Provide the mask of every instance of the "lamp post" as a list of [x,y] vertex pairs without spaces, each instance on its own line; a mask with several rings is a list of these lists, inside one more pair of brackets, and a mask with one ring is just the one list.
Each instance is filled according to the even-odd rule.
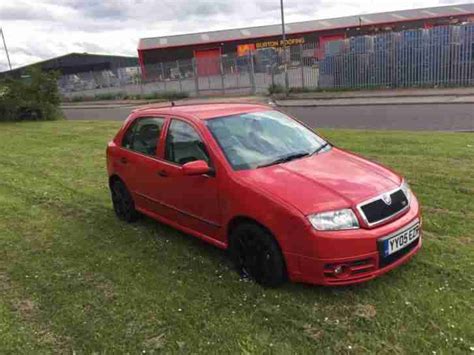
[[8,50],[5,39],[4,34],[2,28],[0,28],[0,32],[2,36],[4,47],[6,54],[7,59],[8,61],[9,69],[12,70],[12,68],[9,55]]
[[281,10],[282,33],[283,48],[284,60],[284,65],[285,85],[285,94],[288,95],[289,93],[289,87],[288,66],[287,54],[286,41],[286,35],[285,26],[284,13],[284,9],[283,0],[280,0]]

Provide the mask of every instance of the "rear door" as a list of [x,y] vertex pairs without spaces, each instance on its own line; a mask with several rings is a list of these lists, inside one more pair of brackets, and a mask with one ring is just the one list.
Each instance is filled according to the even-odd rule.
[[143,209],[160,213],[159,204],[154,203],[153,196],[151,193],[152,189],[156,187],[156,182],[160,180],[158,174],[161,168],[160,161],[158,157],[158,153],[163,140],[161,139],[164,134],[164,128],[166,120],[164,117],[142,117],[136,119],[128,128],[123,138],[119,154],[116,159],[117,172],[124,181],[134,198],[137,209]]
[[205,160],[212,168],[213,164],[208,151],[208,147],[202,138],[196,126],[186,120],[178,118],[172,118],[168,126],[165,139],[164,158],[160,175],[161,179],[158,187],[153,190],[156,194],[155,198],[160,200],[166,208],[166,217],[188,228],[211,237],[217,237],[221,224],[221,216],[219,206],[218,181],[218,172],[215,174],[195,176],[187,176],[183,174],[182,167],[185,163],[197,160]]

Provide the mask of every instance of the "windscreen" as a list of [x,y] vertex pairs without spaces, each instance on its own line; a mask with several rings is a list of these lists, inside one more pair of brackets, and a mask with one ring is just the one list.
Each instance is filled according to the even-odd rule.
[[263,111],[216,118],[207,121],[207,126],[218,143],[232,167],[236,170],[252,169],[283,161],[287,157],[303,157],[329,148],[326,142],[312,131],[279,111]]

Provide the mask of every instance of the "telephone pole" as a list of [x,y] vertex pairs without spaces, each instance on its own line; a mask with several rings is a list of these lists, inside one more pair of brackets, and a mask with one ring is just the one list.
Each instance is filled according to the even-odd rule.
[[285,94],[288,95],[289,93],[289,88],[288,67],[288,62],[287,53],[285,24],[284,15],[284,9],[283,0],[280,0],[281,10],[282,33],[283,47],[284,61],[284,65],[285,85]]
[[2,28],[0,28],[0,32],[2,36],[3,42],[4,47],[6,55],[8,61],[9,69],[12,70],[12,68],[9,55],[8,50],[5,39],[4,34]]

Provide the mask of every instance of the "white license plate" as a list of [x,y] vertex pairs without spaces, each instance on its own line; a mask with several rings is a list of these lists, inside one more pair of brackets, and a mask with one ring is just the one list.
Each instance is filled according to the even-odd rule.
[[383,256],[386,257],[402,249],[420,237],[420,224],[418,220],[416,222],[407,228],[402,231],[394,233],[394,235],[383,238]]

